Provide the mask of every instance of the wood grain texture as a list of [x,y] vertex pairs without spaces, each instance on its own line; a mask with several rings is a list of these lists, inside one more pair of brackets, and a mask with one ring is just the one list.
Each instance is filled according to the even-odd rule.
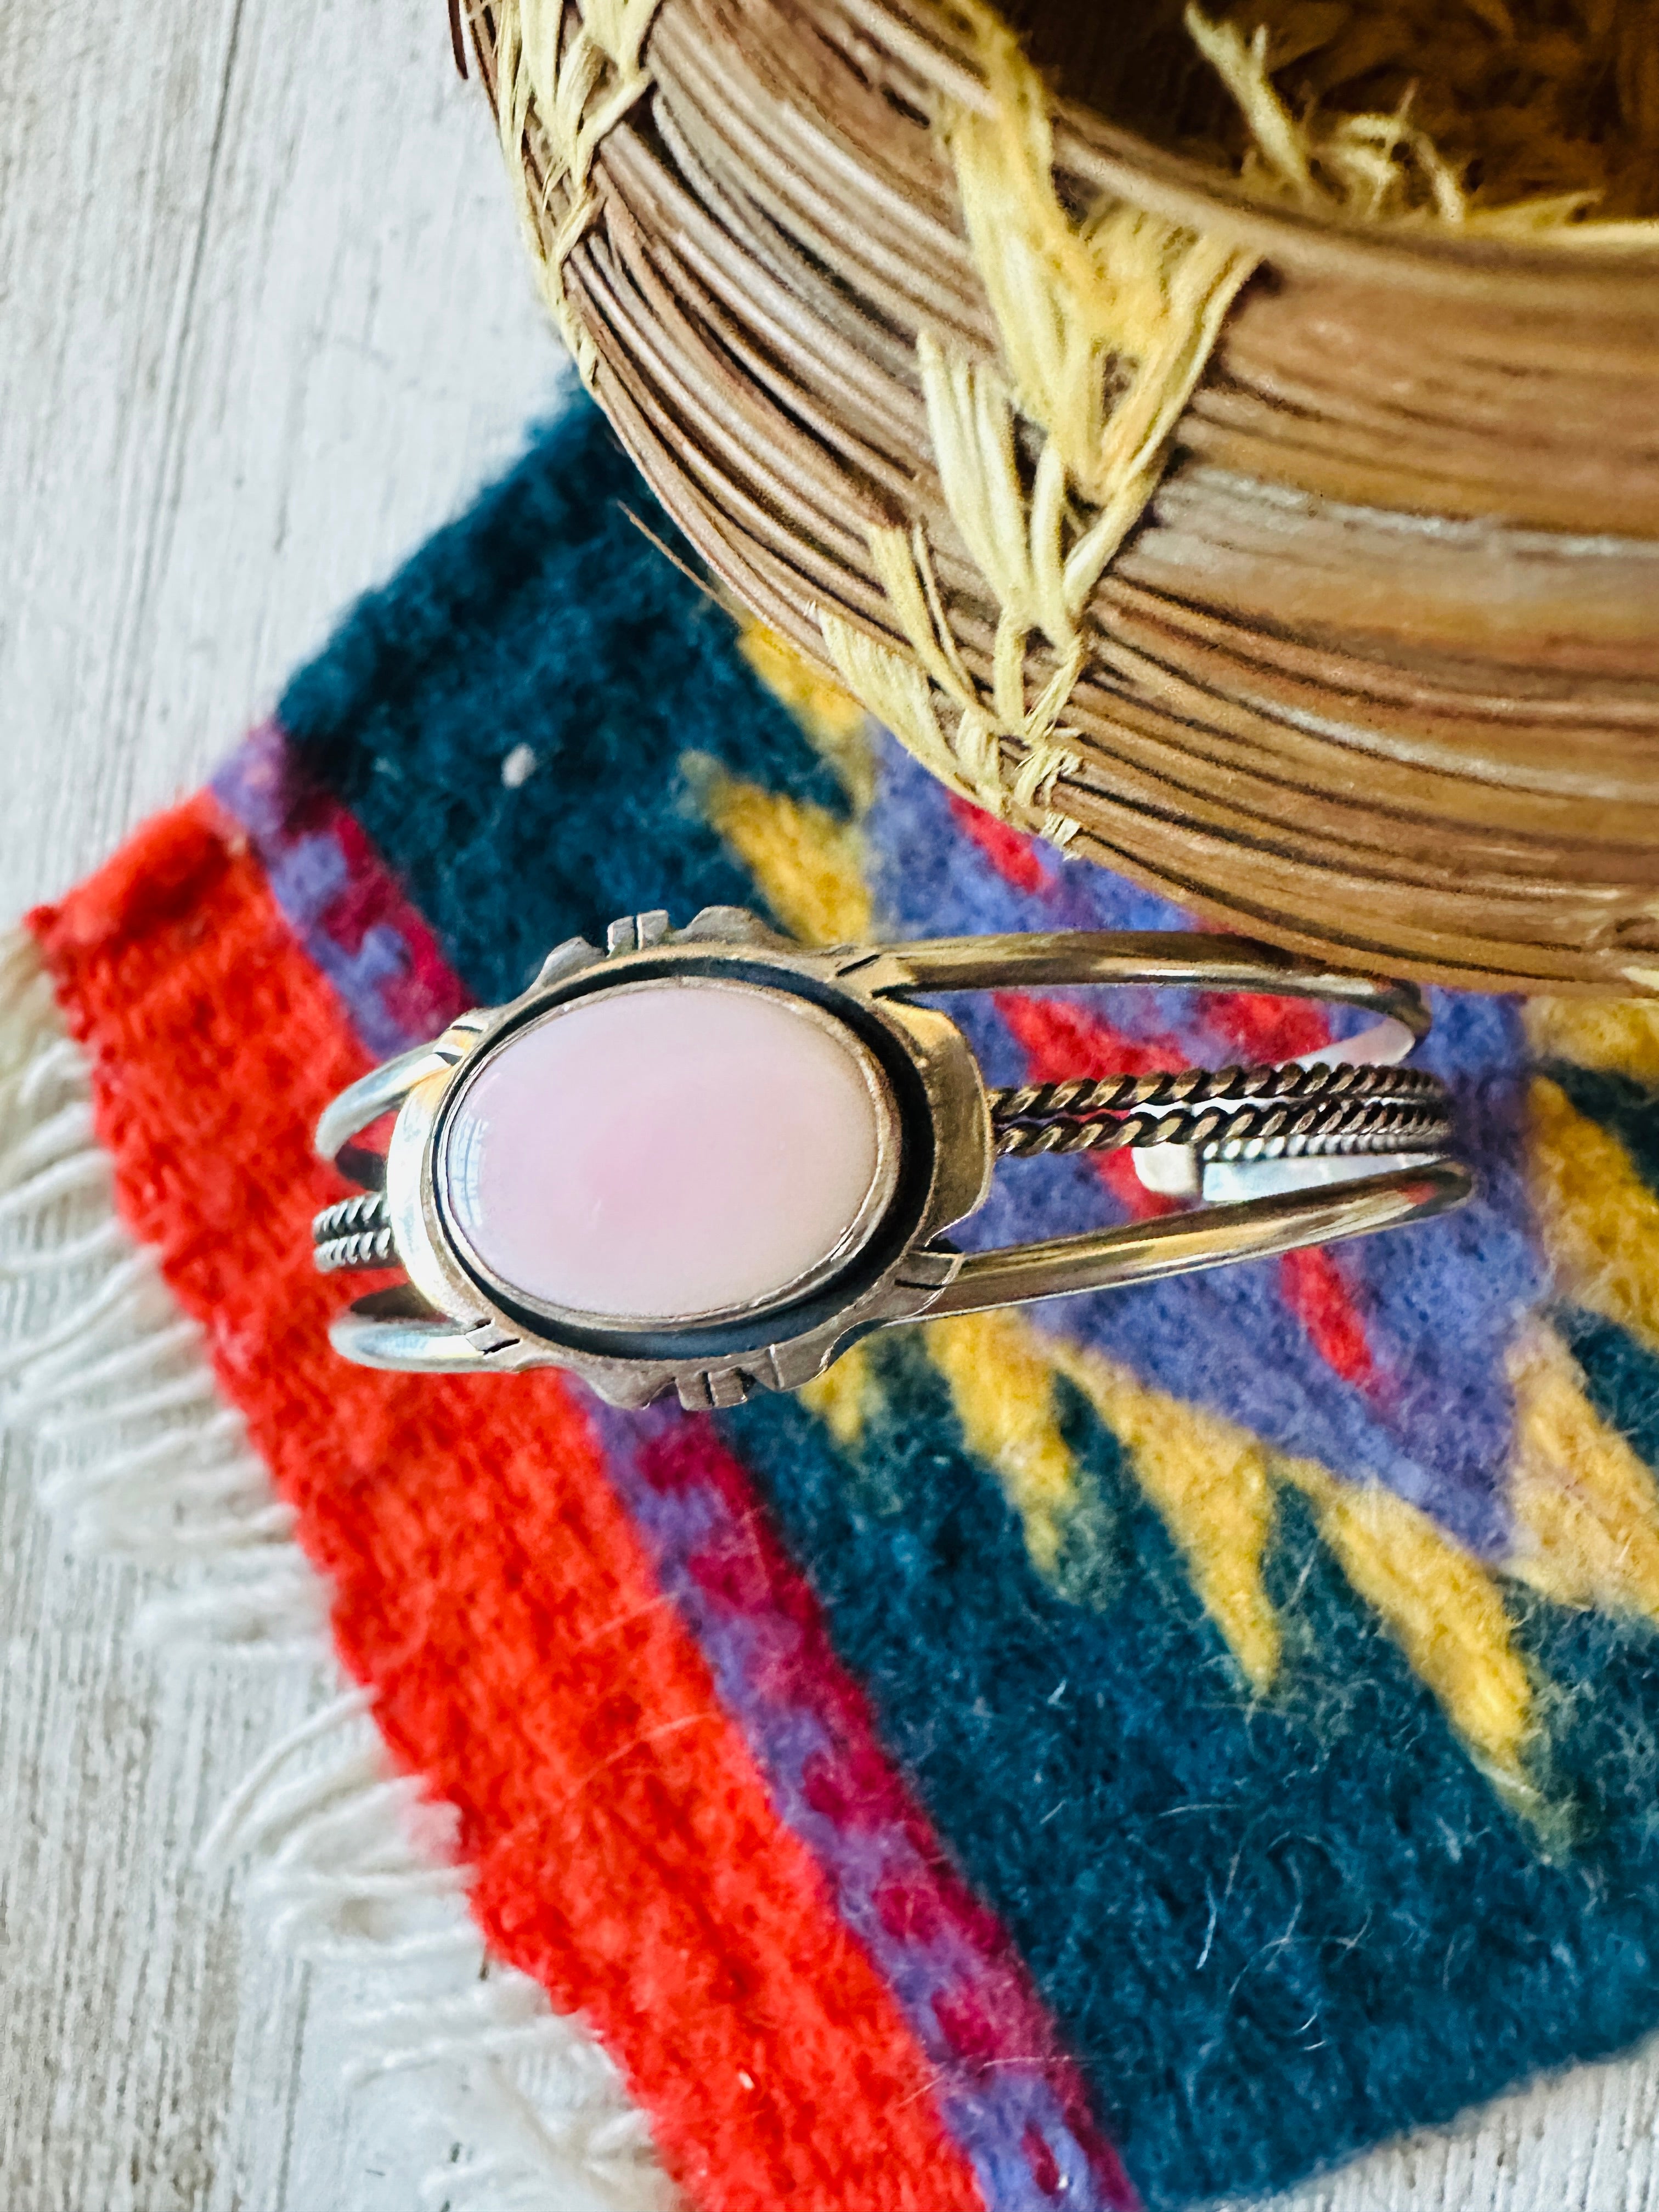
[[[412,0],[109,0],[97,11],[48,0],[0,16],[0,919],[71,882],[143,814],[193,787],[349,599],[460,504],[557,396],[557,364],[522,264],[482,103],[453,78],[441,7]],[[308,1668],[158,1656],[134,1636],[143,1573],[76,1559],[34,1501],[33,1455],[13,1444],[0,1466],[0,2204],[16,2212],[414,2212],[419,2174],[445,2151],[416,2085],[348,2094],[340,2009],[355,1995],[337,1973],[280,1968],[246,1923],[239,1886],[202,1875],[192,1855],[216,1807],[265,1746],[327,1693]],[[1508,2101],[1454,2133],[1385,2152],[1280,2203],[1291,2212],[1639,2212],[1659,2204],[1659,2067],[1632,2060]],[[46,1315],[0,1302],[0,1340]]]
[[[441,11],[390,0],[292,0],[277,10],[228,0],[118,0],[95,11],[51,3],[0,11],[0,902],[5,918],[84,872],[141,817],[194,787],[342,610],[514,453],[528,422],[556,404],[561,371],[519,254],[486,123],[453,73]],[[246,1924],[238,1888],[197,1872],[191,1853],[237,1777],[331,1688],[303,1667],[167,1662],[134,1643],[143,1575],[76,1561],[34,1504],[31,1455],[9,1447],[0,1472],[0,2197],[9,2212],[387,2212],[415,2205],[419,2176],[445,2154],[414,2083],[348,2094],[337,2019],[355,1990],[337,1977],[280,1966]],[[0,1335],[35,1318],[12,1307]]]

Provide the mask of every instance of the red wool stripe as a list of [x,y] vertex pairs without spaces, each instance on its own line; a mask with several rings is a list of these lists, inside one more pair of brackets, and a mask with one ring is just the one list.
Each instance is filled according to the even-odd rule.
[[[996,994],[994,1003],[1014,1039],[1025,1054],[1030,1081],[1047,1084],[1077,1078],[1096,1080],[1117,1073],[1139,1074],[1176,1070],[1186,1065],[1186,1056],[1174,1041],[1162,1036],[1150,1042],[1130,1038],[1102,1018],[1071,1003],[1016,992]],[[1143,1185],[1129,1151],[1089,1154],[1095,1174],[1133,1219],[1155,1218],[1176,1211],[1176,1201]]]
[[1369,1390],[1377,1382],[1376,1366],[1363,1318],[1340,1256],[1324,1246],[1305,1248],[1280,1255],[1279,1285],[1287,1308],[1300,1320],[1316,1349],[1336,1374],[1363,1390]]
[[1036,841],[966,799],[952,793],[947,801],[951,817],[1004,879],[1019,891],[1033,895],[1047,888],[1053,878],[1039,854]]
[[647,2110],[668,2167],[708,2212],[954,2212],[981,2203],[969,2166],[936,2117],[928,2069],[884,1981],[840,1921],[810,1853],[779,1820],[752,1757],[613,1492],[585,1416],[557,1376],[408,1378],[351,1368],[328,1350],[325,1330],[343,1292],[310,1267],[308,1217],[340,1190],[309,1149],[316,1114],[366,1063],[331,992],[296,944],[251,855],[205,796],[155,822],[65,902],[31,917],[70,1030],[89,1054],[100,1134],[113,1160],[119,1212],[204,1331],[218,1380],[299,1517],[301,1540],[334,1590],[334,1633],[348,1671],[376,1690],[378,1722],[396,1759],[457,1808],[478,1921],[495,1950],[593,2026]]
[[1280,1061],[1314,1053],[1330,1041],[1330,1025],[1326,1008],[1316,1002],[1253,993],[1206,993],[1199,995],[1196,1006],[1207,1028],[1245,1064]]
[[[1187,1056],[1173,1039],[1134,1040],[1072,1003],[1009,992],[997,996],[997,1007],[1027,1059],[1031,1080],[1040,1082],[1167,1071],[1187,1065]],[[1281,1255],[1279,1269],[1280,1294],[1322,1358],[1340,1378],[1366,1391],[1376,1384],[1376,1368],[1363,1316],[1340,1259],[1325,1247],[1315,1247]],[[1322,1008],[1261,994],[1217,995],[1205,1003],[1212,1021],[1219,1024],[1246,1060],[1280,1058],[1317,1048],[1329,1036]],[[1146,1218],[1175,1211],[1175,1203],[1141,1185],[1129,1152],[1092,1155],[1093,1164],[1102,1180],[1133,1218]]]

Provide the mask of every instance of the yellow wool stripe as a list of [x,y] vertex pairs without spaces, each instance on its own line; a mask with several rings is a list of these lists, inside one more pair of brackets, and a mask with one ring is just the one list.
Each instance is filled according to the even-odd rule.
[[813,745],[840,777],[857,812],[865,812],[873,799],[875,770],[869,718],[864,707],[809,660],[788,641],[752,617],[740,622],[738,643],[750,669],[793,715]]
[[773,793],[731,775],[707,756],[686,755],[682,763],[709,823],[746,866],[778,919],[791,933],[809,944],[838,944],[867,938],[872,932],[872,898],[863,874],[863,841],[859,830],[820,807]]
[[867,1343],[861,1341],[799,1391],[799,1398],[824,1425],[836,1445],[844,1450],[853,1449],[860,1443],[878,1388]]
[[1540,1077],[1531,1085],[1529,1098],[1531,1186],[1542,1240],[1560,1289],[1576,1302],[1626,1327],[1651,1349],[1659,1351],[1659,1200],[1643,1182],[1619,1140],[1576,1109],[1556,1084]]
[[1078,1346],[1056,1342],[1049,1347],[1054,1364],[1086,1398],[1124,1448],[1139,1484],[1161,1517],[1182,1558],[1196,1593],[1228,1644],[1252,1690],[1265,1693],[1277,1673],[1282,1648],[1279,1622],[1262,1582],[1262,1563],[1273,1528],[1273,1502],[1267,1455],[1257,1438],[1218,1416],[1146,1387],[1126,1370]]
[[1053,1368],[1033,1330],[1013,1312],[1005,1310],[935,1322],[926,1328],[927,1348],[947,1384],[968,1448],[994,1471],[1024,1525],[1028,1553],[1040,1574],[1053,1578],[1066,1526],[1078,1502],[1079,1481],[1071,1453],[1060,1431],[1055,1407]]
[[1015,1313],[1000,1313],[932,1324],[927,1333],[929,1350],[946,1380],[968,1447],[995,1472],[1024,1522],[1029,1553],[1040,1572],[1051,1572],[1080,1496],[1078,1474],[1058,1426],[1053,1377],[1063,1373],[1086,1398],[1122,1445],[1139,1485],[1165,1524],[1200,1596],[1255,1692],[1269,1689],[1279,1664],[1282,1635],[1261,1572],[1273,1526],[1274,1482],[1287,1482],[1309,1499],[1320,1532],[1355,1591],[1374,1608],[1461,1738],[1511,1800],[1529,1798],[1523,1762],[1533,1722],[1533,1692],[1497,1579],[1416,1508],[1382,1487],[1345,1484],[1316,1464],[1271,1455],[1256,1438],[1221,1418],[1149,1389],[1117,1364],[1073,1345],[1046,1340]]
[[1575,1000],[1540,997],[1526,1001],[1522,1015],[1529,1043],[1538,1058],[1556,1057],[1589,1067],[1626,1074],[1645,1083],[1659,1085],[1659,1000]]
[[1510,1493],[1519,1532],[1510,1571],[1549,1597],[1565,1604],[1659,1620],[1659,1488],[1651,1472],[1621,1435],[1605,1422],[1587,1400],[1576,1362],[1557,1336],[1540,1324],[1523,1336],[1510,1363],[1516,1403],[1516,1453]]
[[1379,1484],[1362,1486],[1340,1481],[1311,1462],[1279,1461],[1275,1467],[1310,1501],[1320,1532],[1355,1590],[1377,1611],[1420,1680],[1433,1692],[1458,1734],[1511,1796],[1529,1796],[1522,1763],[1533,1723],[1532,1682],[1513,1645],[1511,1624],[1498,1581],[1487,1569],[1449,1539],[1426,1515]]

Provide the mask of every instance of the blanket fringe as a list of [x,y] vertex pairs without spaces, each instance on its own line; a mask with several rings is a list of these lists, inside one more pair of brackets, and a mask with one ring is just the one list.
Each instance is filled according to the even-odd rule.
[[[168,1578],[140,1612],[140,1634],[163,1651],[307,1662],[337,1676],[324,1592],[235,1412],[222,1401],[199,1328],[179,1310],[150,1253],[135,1247],[116,1215],[112,1166],[96,1139],[88,1069],[63,1024],[33,940],[21,930],[0,938],[0,1431],[28,1435],[42,1449],[40,1499],[79,1553],[121,1558]],[[463,2212],[664,2212],[675,2196],[655,2162],[644,2122],[606,2056],[578,2024],[554,2014],[535,1982],[489,1960],[468,1909],[465,1871],[454,1863],[450,1809],[428,1799],[419,1778],[392,1773],[373,1723],[371,1693],[349,1688],[272,1747],[222,1808],[201,1848],[204,1866],[246,1865],[248,1897],[277,1947],[296,1958],[347,1964],[379,1992],[374,2007],[353,2012],[354,2083],[420,2069],[441,2099],[446,2121],[471,2154],[434,2170],[422,2186],[424,2202]],[[25,1334],[15,1331],[23,1301],[49,1316]]]

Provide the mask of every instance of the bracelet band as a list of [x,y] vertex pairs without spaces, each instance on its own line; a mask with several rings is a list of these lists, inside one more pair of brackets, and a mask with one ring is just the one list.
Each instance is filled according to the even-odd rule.
[[398,1264],[391,1219],[384,1191],[368,1191],[321,1210],[313,1223],[313,1261],[319,1273],[347,1269],[374,1270]]
[[1306,1103],[1293,1099],[1134,1109],[1126,1114],[1057,1112],[1039,1119],[993,1119],[999,1158],[1172,1146],[1191,1149],[1202,1161],[1376,1155],[1437,1151],[1450,1139],[1449,1103],[1443,1093],[1418,1092],[1401,1098],[1387,1096],[1326,1097]]
[[[1191,1148],[1207,1159],[1376,1157],[1439,1151],[1450,1139],[1449,1103],[1442,1085],[1423,1071],[1344,1067],[1337,1073],[1376,1079],[1364,1085],[1344,1084],[1341,1095],[1299,1103],[1292,1080],[1297,1075],[1326,1072],[1297,1067],[1220,1071],[1220,1074],[1285,1077],[1290,1098],[1260,1100],[1235,1107],[1143,1109],[1116,1115],[1090,1102],[1073,1107],[1034,1108],[1017,1119],[1000,1111],[1001,1099],[1026,1097],[1025,1092],[990,1093],[998,1157],[1015,1158],[1175,1145]],[[319,1271],[382,1269],[397,1262],[391,1220],[384,1193],[371,1191],[320,1211],[313,1223],[313,1258]],[[1061,1095],[1080,1088],[1064,1083],[1042,1088]],[[1114,1079],[1082,1087],[1088,1092],[1109,1089]]]
[[[357,1301],[331,1331],[337,1349],[363,1364],[434,1371],[564,1365],[618,1404],[641,1404],[669,1388],[691,1407],[735,1403],[754,1388],[795,1389],[873,1327],[1114,1285],[1358,1235],[1446,1211],[1469,1194],[1468,1172],[1450,1158],[1451,1102],[1431,1073],[1394,1064],[1429,1027],[1424,1000],[1411,988],[1316,969],[1240,939],[1196,934],[1040,934],[804,951],[742,909],[710,908],[676,933],[659,913],[612,924],[604,952],[580,939],[557,949],[520,1000],[465,1015],[440,1038],[355,1084],[323,1115],[318,1148],[363,1188],[316,1216],[313,1252],[320,1270],[398,1270],[404,1279]],[[961,1030],[925,999],[950,992],[1080,984],[1193,986],[1323,999],[1367,1009],[1374,1027],[1321,1060],[988,1087]],[[1260,1195],[994,1252],[961,1253],[945,1233],[980,1208],[998,1160],[1120,1149],[1139,1152],[1153,1187],[1201,1197],[1206,1169],[1237,1189],[1271,1162],[1277,1186]],[[384,1153],[361,1145],[362,1132],[396,1111]]]

